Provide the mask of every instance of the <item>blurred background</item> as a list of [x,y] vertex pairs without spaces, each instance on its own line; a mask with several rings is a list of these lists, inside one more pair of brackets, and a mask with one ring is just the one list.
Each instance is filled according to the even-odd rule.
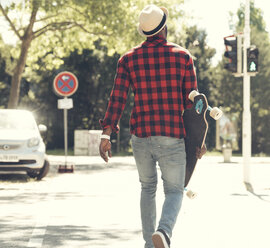
[[[210,105],[222,108],[227,119],[218,124],[209,118],[209,131],[206,142],[209,150],[220,150],[223,144],[230,143],[236,153],[242,153],[242,143],[243,80],[224,69],[225,59],[223,55],[225,49],[223,37],[244,31],[244,1],[184,0],[157,1],[143,0],[112,0],[108,1],[88,0],[27,0],[15,1],[1,1],[0,22],[0,93],[1,91],[0,108],[13,108],[26,109],[33,112],[38,122],[46,125],[48,129],[45,138],[48,150],[63,149],[63,111],[56,108],[59,97],[54,94],[52,87],[55,76],[62,71],[70,71],[77,76],[79,83],[78,91],[72,96],[74,107],[68,111],[68,128],[69,148],[74,148],[74,130],[100,130],[98,120],[103,118],[113,84],[117,62],[122,54],[143,41],[137,32],[138,15],[143,7],[150,2],[169,9],[170,17],[168,21],[169,41],[174,42],[188,49],[193,56],[196,69],[199,91],[206,95]],[[260,50],[259,62],[259,73],[251,79],[252,148],[252,155],[270,155],[269,111],[270,99],[270,45],[269,34],[270,22],[269,5],[267,1],[253,0],[250,7],[251,43]],[[131,91],[127,104],[120,122],[121,132],[113,137],[113,152],[127,154],[131,152],[129,140],[129,122],[133,96]],[[233,123],[232,133],[228,136],[223,128],[227,121]]]

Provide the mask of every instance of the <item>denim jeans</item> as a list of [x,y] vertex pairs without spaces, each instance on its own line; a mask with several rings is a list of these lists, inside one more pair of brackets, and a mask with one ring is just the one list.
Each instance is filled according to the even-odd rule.
[[186,157],[184,139],[161,136],[153,136],[145,138],[139,138],[132,134],[131,142],[141,184],[141,202],[140,200],[142,228],[143,236],[145,243],[145,248],[153,248],[152,239],[152,235],[156,230],[156,205],[157,173],[156,161],[157,161],[161,171],[165,196],[160,221],[157,229],[163,229],[171,238],[173,228],[176,222],[177,217],[181,207],[183,197],[186,161]]

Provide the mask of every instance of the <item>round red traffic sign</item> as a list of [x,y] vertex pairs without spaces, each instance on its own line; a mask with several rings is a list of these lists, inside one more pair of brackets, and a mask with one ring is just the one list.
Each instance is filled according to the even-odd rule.
[[78,81],[76,77],[73,73],[66,71],[59,73],[54,79],[53,84],[53,88],[56,94],[62,96],[66,97],[70,96],[75,93],[78,87]]

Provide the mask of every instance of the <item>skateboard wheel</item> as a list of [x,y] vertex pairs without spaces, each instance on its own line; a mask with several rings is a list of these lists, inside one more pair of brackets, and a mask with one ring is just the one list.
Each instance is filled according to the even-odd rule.
[[192,91],[191,91],[189,95],[189,98],[193,103],[194,101],[195,96],[199,95],[199,92],[195,90],[194,90]]
[[215,107],[210,111],[210,116],[214,119],[216,120],[220,119],[223,113],[219,108]]
[[198,195],[194,192],[190,190],[188,190],[186,194],[188,198],[193,199]]

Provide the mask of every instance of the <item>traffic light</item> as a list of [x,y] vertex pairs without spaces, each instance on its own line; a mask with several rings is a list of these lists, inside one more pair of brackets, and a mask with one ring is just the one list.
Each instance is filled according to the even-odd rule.
[[229,59],[229,62],[224,65],[224,68],[231,72],[236,73],[237,71],[237,37],[234,36],[224,37],[224,43],[226,47],[226,52],[225,50],[224,56]]
[[226,51],[224,54],[225,57],[229,59],[229,62],[225,64],[224,68],[230,71],[235,75],[233,76],[241,76],[243,69],[242,70],[243,50],[243,34],[241,33],[238,34],[226,37],[224,37],[224,43],[226,47]]
[[258,72],[258,58],[259,52],[258,48],[252,47],[251,47],[247,49],[247,72],[251,72],[251,73],[253,72],[254,73]]

